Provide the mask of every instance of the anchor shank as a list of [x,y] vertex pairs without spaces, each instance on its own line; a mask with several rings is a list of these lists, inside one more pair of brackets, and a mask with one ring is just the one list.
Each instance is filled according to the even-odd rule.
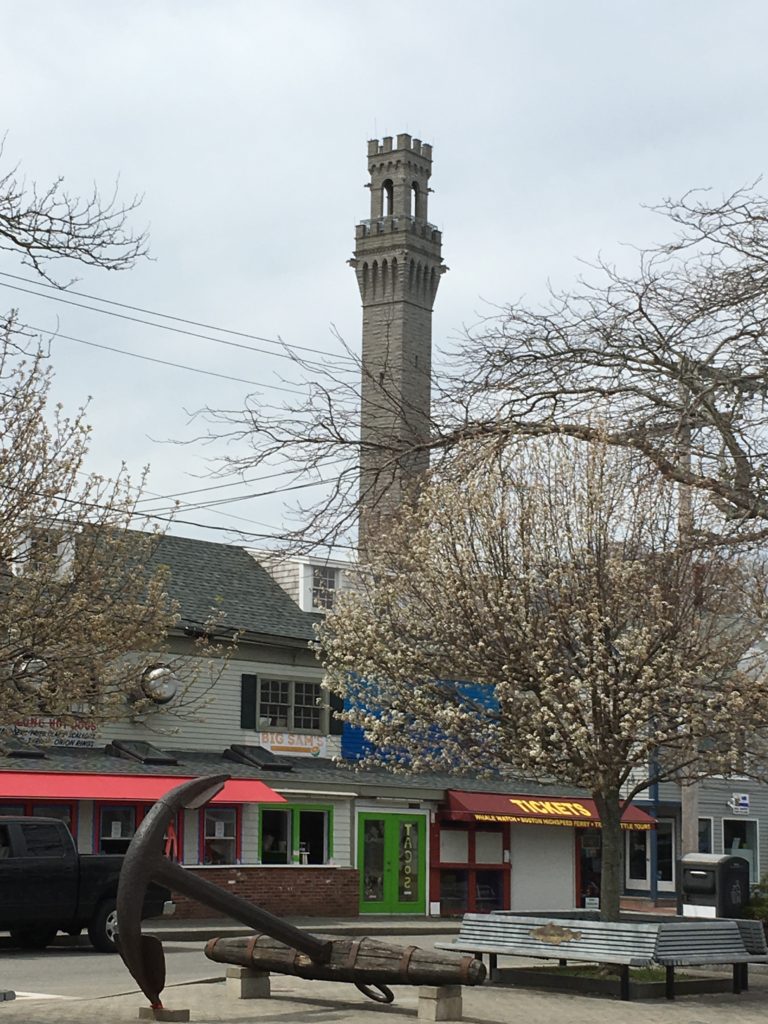
[[262,931],[283,943],[304,953],[317,963],[326,963],[330,959],[332,946],[330,941],[321,939],[302,929],[296,927],[278,917],[242,898],[226,891],[176,864],[162,858],[153,868],[152,874],[154,879],[254,929]]

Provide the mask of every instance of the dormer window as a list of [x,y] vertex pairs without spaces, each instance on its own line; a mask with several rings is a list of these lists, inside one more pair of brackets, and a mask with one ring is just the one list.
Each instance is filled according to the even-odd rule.
[[58,580],[66,580],[71,576],[75,555],[75,539],[73,530],[58,526],[50,528],[39,527],[29,532],[18,545],[11,559],[11,570],[14,575],[21,576],[26,574],[45,573]]
[[327,611],[333,607],[338,581],[338,570],[327,566],[312,566],[312,587],[311,602],[313,610]]
[[299,563],[298,569],[299,577],[299,607],[306,612],[325,614],[336,606],[337,594],[346,587],[346,581],[343,575],[344,571],[339,564],[330,564],[326,562],[307,561]]

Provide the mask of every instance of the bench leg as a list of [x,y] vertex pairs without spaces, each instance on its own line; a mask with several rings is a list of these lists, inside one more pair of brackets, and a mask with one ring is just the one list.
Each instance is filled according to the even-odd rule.
[[496,980],[497,974],[497,954],[489,953],[489,967],[488,976],[491,981]]
[[745,963],[741,965],[742,969],[741,976],[741,987],[744,992],[749,991],[749,965]]
[[674,981],[675,973],[675,969],[673,965],[666,966],[665,996],[669,1000],[674,1000],[675,996]]
[[629,978],[629,965],[622,965],[620,968],[620,999],[624,1001],[629,1001],[630,997]]
[[748,966],[745,964],[733,963],[733,983],[732,990],[734,994],[741,994],[742,990],[742,981],[743,973],[742,968]]

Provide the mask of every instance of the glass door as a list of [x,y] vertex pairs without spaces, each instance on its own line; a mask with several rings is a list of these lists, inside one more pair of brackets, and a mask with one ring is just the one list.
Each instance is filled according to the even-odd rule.
[[627,887],[633,889],[650,889],[650,848],[649,835],[647,831],[632,830],[626,832],[626,879]]
[[358,820],[358,865],[360,876],[360,910],[364,913],[425,913],[425,820],[423,816],[392,814],[360,813]]
[[[626,884],[628,889],[651,890],[651,851],[652,835],[650,831],[631,830],[626,832]],[[675,892],[675,849],[674,821],[659,819],[656,828],[656,876],[657,892]]]

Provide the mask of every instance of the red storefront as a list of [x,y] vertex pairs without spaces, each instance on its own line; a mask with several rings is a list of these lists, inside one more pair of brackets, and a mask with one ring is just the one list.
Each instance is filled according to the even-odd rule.
[[[569,837],[558,835],[561,847],[565,838],[571,881],[567,887],[568,906],[580,905],[588,888],[591,895],[596,883],[599,891],[599,848],[600,820],[594,801],[583,797],[477,793],[451,790],[432,828],[432,862],[430,872],[430,899],[434,910],[437,903],[442,916],[513,908],[512,876],[516,868],[514,850],[524,852],[527,838],[534,838],[530,826],[544,826],[571,830]],[[622,829],[647,830],[654,826],[654,819],[630,803],[622,817]],[[529,858],[519,857],[519,867],[530,871]],[[539,842],[548,837],[540,828],[535,831]],[[590,842],[582,845],[582,835],[589,836]]]

